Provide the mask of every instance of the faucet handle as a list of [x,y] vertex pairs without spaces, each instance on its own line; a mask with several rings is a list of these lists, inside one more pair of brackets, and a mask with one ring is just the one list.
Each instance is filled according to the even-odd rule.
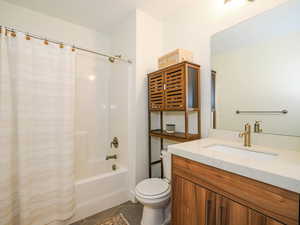
[[255,133],[259,133],[263,132],[262,128],[261,127],[261,122],[263,121],[255,121],[254,127],[254,131]]
[[110,144],[111,148],[114,146],[116,148],[118,148],[119,144],[119,141],[117,137],[114,137]]
[[245,136],[245,132],[240,132],[238,136],[241,138],[244,136]]

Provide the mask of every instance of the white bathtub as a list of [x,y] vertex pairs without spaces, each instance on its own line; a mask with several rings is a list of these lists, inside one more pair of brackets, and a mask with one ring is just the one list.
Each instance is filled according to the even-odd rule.
[[76,182],[76,211],[74,216],[69,223],[72,223],[102,211],[118,205],[125,202],[129,200],[128,169],[124,168],[119,168],[115,171],[111,171],[103,173],[97,176],[95,176],[85,179]]

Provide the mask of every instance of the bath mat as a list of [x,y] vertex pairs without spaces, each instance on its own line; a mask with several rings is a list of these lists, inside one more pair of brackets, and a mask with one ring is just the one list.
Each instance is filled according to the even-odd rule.
[[110,219],[107,219],[101,223],[100,223],[96,225],[130,225],[129,223],[123,215],[122,213],[121,213],[117,215],[109,218]]

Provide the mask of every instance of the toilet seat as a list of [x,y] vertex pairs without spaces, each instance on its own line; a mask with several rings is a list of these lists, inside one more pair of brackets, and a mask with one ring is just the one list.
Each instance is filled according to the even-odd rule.
[[169,183],[162,179],[156,178],[151,178],[141,181],[136,187],[136,194],[141,197],[147,199],[157,199],[162,198],[170,194],[171,190],[170,185]]

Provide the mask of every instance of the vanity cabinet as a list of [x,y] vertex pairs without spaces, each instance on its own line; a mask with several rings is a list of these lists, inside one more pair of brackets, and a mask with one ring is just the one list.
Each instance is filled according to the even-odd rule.
[[285,190],[222,170],[202,164],[197,162],[173,155],[172,158],[172,177],[173,181],[172,186],[172,225],[299,225],[299,194]]

